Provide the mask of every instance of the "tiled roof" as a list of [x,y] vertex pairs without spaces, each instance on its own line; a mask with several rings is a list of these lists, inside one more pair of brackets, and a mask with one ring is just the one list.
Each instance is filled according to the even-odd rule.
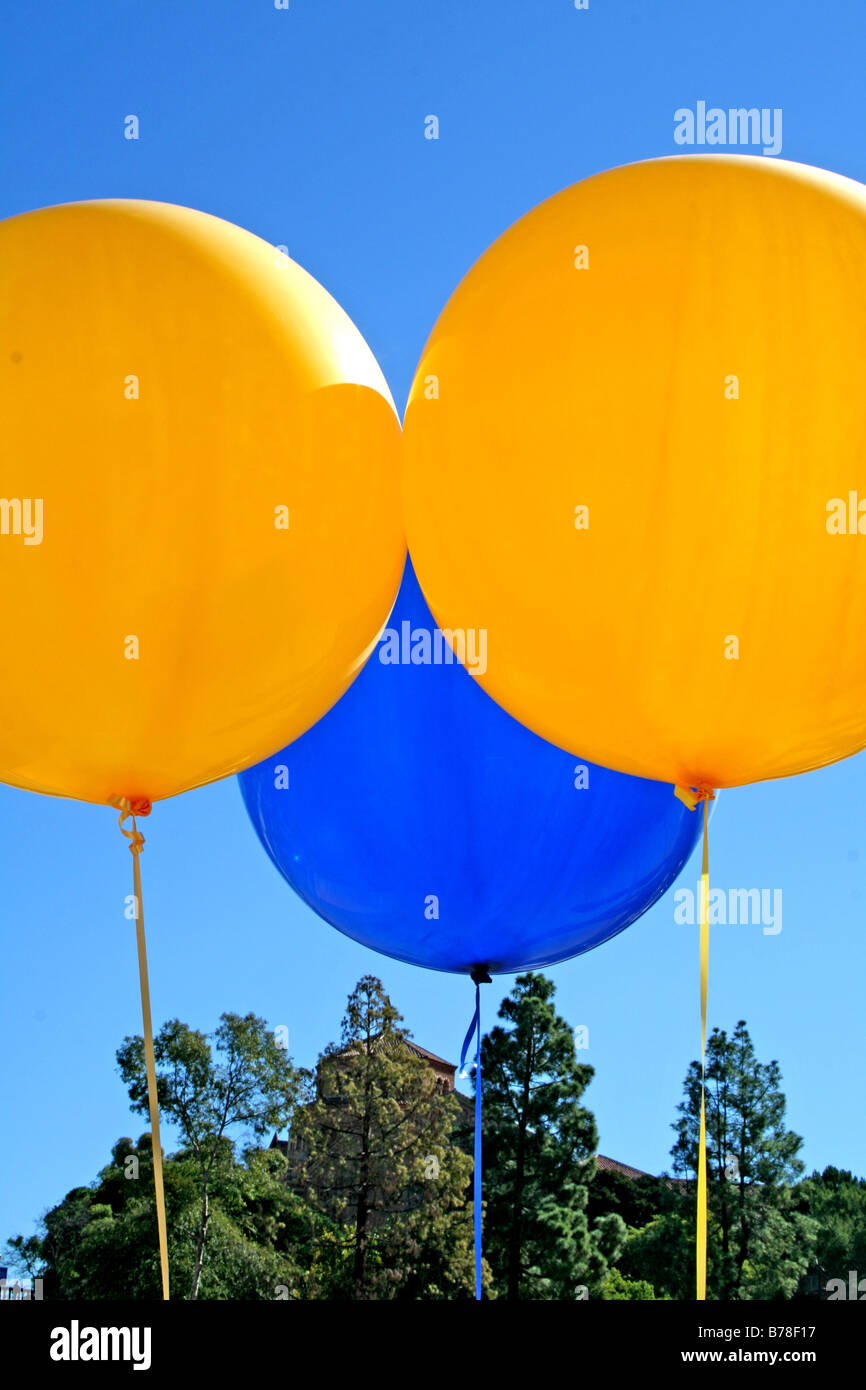
[[456,1064],[449,1062],[418,1045],[414,1041],[408,1040],[407,1043],[408,1048],[421,1058],[435,1064],[453,1071],[456,1070]]
[[636,1179],[642,1177],[650,1177],[655,1176],[636,1168],[600,1154],[596,1154],[596,1161],[599,1171],[610,1171],[619,1173],[630,1179]]
[[[419,1045],[410,1039],[405,1039],[405,1046],[418,1057],[436,1066],[455,1071],[456,1065],[442,1058]],[[357,1048],[365,1049],[366,1045],[362,1039],[348,1047],[339,1055],[348,1056],[357,1055]],[[383,1038],[384,1034],[380,1033],[372,1037],[373,1050],[378,1050],[377,1046]]]

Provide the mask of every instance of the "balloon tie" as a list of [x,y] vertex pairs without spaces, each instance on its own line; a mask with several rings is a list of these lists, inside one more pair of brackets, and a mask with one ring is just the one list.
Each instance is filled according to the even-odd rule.
[[674,785],[674,793],[689,810],[694,811],[699,803],[715,799],[715,790],[706,783],[699,783],[696,789],[679,785]]
[[[148,1104],[151,1125],[154,1181],[163,1301],[169,1301],[169,1272],[162,1161],[156,1076],[140,873],[140,854],[146,841],[136,824],[136,815],[144,817],[150,814],[152,802],[143,798],[117,797],[109,803],[121,811],[118,823],[122,833],[130,842],[129,847],[133,857],[134,901],[147,1084]],[[131,818],[132,830],[125,829],[124,822]]]
[[709,953],[709,866],[708,843],[708,802],[716,798],[713,789],[704,783],[694,789],[675,786],[675,794],[691,811],[703,802],[703,842],[700,905],[700,987],[701,1009],[701,1099],[698,1158],[696,1235],[696,1301],[706,1301],[707,1253],[707,1181],[705,1087],[706,1031]]
[[470,975],[475,985],[475,1010],[462,1046],[459,1071],[461,1076],[465,1076],[465,1063],[468,1050],[474,1034],[476,1036],[474,1154],[473,1186],[474,1250],[475,1278],[475,1300],[480,1301],[482,1297],[482,1083],[481,1062],[480,983],[491,983],[491,977],[484,967],[475,967]]

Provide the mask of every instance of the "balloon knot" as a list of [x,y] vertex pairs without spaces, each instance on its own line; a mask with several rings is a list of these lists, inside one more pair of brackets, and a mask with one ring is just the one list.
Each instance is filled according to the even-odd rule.
[[[109,804],[121,811],[118,823],[123,835],[130,840],[129,850],[135,855],[139,855],[145,843],[144,835],[138,830],[135,820],[136,816],[146,816],[150,814],[152,807],[151,800],[144,798],[113,797],[109,800]],[[124,829],[124,822],[132,817],[132,830]]]
[[709,784],[699,783],[697,787],[689,788],[677,785],[674,786],[674,794],[690,810],[694,811],[699,803],[706,801],[711,801],[715,799],[715,791]]

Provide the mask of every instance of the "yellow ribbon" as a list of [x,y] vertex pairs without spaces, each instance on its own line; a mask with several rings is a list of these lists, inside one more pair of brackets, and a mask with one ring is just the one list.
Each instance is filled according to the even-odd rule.
[[706,1155],[705,1076],[706,1030],[709,955],[709,870],[708,847],[708,802],[715,798],[712,789],[703,787],[696,790],[676,786],[675,795],[691,810],[695,810],[699,802],[703,801],[703,848],[700,893],[700,987],[701,1009],[701,1099],[698,1158],[696,1234],[696,1301],[706,1301],[707,1249],[707,1178]]
[[[140,874],[139,857],[146,840],[136,826],[135,815],[149,815],[151,807],[149,801],[139,800],[133,803],[129,798],[121,797],[112,802],[121,812],[119,825],[123,835],[129,839],[133,860],[135,914],[149,1112],[151,1124],[155,1193],[163,1299],[169,1301],[169,1273],[161,1146],[155,1065]],[[124,829],[124,821],[132,818],[132,831]]]

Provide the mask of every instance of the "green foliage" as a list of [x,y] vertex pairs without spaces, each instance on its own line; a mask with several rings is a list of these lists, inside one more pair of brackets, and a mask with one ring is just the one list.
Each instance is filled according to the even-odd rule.
[[[643,1226],[629,1231],[625,1249],[616,1263],[626,1279],[646,1282],[654,1288],[656,1298],[683,1300],[695,1298],[695,1224],[694,1205],[689,1203],[688,1214],[671,1211],[659,1213]],[[711,1280],[716,1247],[714,1222],[711,1217],[708,1226],[708,1272]]]
[[632,1179],[614,1170],[598,1169],[589,1187],[587,1214],[591,1222],[605,1212],[615,1212],[621,1216],[628,1228],[642,1227],[661,1211],[677,1211],[682,1204],[682,1195],[672,1188],[668,1180],[647,1175]]
[[606,1301],[655,1301],[656,1297],[653,1287],[650,1283],[642,1280],[629,1280],[618,1269],[612,1268],[601,1284],[600,1297]]
[[814,1257],[818,1224],[793,1209],[790,1191],[784,1190],[778,1193],[775,1204],[767,1203],[760,1216],[760,1224],[751,1245],[750,1255],[744,1262],[740,1276],[739,1295],[741,1299],[757,1300],[788,1299],[794,1295]]
[[[400,1016],[375,976],[365,976],[348,999],[340,1042],[323,1051],[315,1075],[298,1073],[259,1017],[224,1014],[212,1039],[172,1020],[155,1040],[160,1101],[164,1115],[179,1126],[184,1144],[164,1165],[172,1295],[220,1300],[468,1300],[475,1294],[472,1213],[472,1109],[466,1099],[442,1092],[429,1065],[412,1051]],[[487,1297],[620,1301],[693,1300],[695,1283],[695,1193],[700,1087],[700,1067],[689,1066],[672,1154],[682,1182],[596,1170],[594,1122],[582,1099],[593,1069],[578,1063],[571,1030],[553,1008],[554,985],[541,974],[527,973],[500,1006],[499,1024],[484,1038],[485,1290]],[[708,1296],[743,1300],[822,1296],[828,1280],[866,1274],[866,1181],[834,1167],[801,1179],[800,1138],[787,1129],[778,1065],[760,1063],[742,1021],[730,1037],[716,1028],[707,1046]],[[151,1135],[120,1138],[94,1184],[75,1188],[45,1214],[38,1233],[7,1242],[5,1263],[42,1280],[45,1299],[156,1300],[161,1297]],[[142,1039],[127,1037],[117,1055],[134,1110],[147,1114]],[[231,1130],[259,1139],[292,1116],[291,1156],[250,1143],[238,1159]]]
[[814,1172],[797,1185],[793,1193],[793,1202],[797,1212],[812,1219],[817,1226],[813,1278],[816,1297],[825,1292],[829,1279],[841,1279],[847,1283],[849,1272],[853,1270],[866,1277],[866,1180],[854,1176],[851,1172],[828,1166],[822,1173]]
[[[198,1168],[199,1209],[196,1253],[190,1273],[189,1298],[198,1297],[209,1231],[211,1190],[221,1167],[232,1163],[232,1146],[226,1131],[241,1127],[258,1137],[286,1122],[296,1102],[301,1078],[263,1020],[252,1013],[245,1016],[223,1013],[212,1046],[206,1035],[175,1019],[165,1024],[154,1041],[157,1093],[161,1113],[178,1125]],[[133,1111],[148,1115],[147,1084],[143,1038],[127,1037],[117,1053],[118,1067],[127,1086]]]
[[[216,1030],[213,1047],[208,1036],[175,1019],[165,1024],[154,1040],[159,1111],[177,1124],[196,1158],[206,1158],[228,1129],[241,1126],[259,1137],[287,1122],[297,1098],[300,1077],[262,1018],[251,1013],[243,1017],[224,1012]],[[117,1053],[118,1068],[128,1089],[133,1110],[146,1116],[148,1109],[143,1038],[127,1037]]]
[[513,1299],[574,1299],[581,1286],[597,1288],[625,1239],[625,1225],[615,1212],[606,1215],[591,1229],[587,1215],[588,1187],[595,1173],[591,1159],[598,1140],[592,1115],[582,1104],[582,1095],[594,1072],[578,1062],[572,1030],[553,1008],[554,984],[542,975],[531,972],[518,977],[511,995],[502,1003],[498,1015],[509,1027],[497,1026],[482,1040],[485,1172],[485,1253],[491,1268],[495,1293]]
[[[781,1076],[778,1062],[759,1063],[745,1021],[739,1021],[731,1037],[716,1027],[707,1043],[706,1108],[708,1199],[719,1235],[712,1253],[712,1273],[708,1280],[708,1296],[726,1300],[787,1297],[793,1292],[813,1256],[817,1227],[809,1218],[792,1209],[789,1188],[804,1168],[797,1156],[803,1140],[785,1126],[785,1099],[780,1087]],[[693,1061],[687,1074],[672,1153],[676,1171],[695,1177],[697,1167],[700,1106],[700,1065]]]
[[473,1287],[471,1213],[468,1203],[471,1160],[450,1140],[460,1113],[457,1097],[440,1092],[431,1067],[407,1047],[409,1036],[378,978],[364,976],[349,998],[338,1044],[331,1044],[319,1058],[312,1099],[297,1115],[292,1132],[303,1158],[298,1174],[309,1200],[342,1227],[352,1261],[351,1293],[355,1298],[438,1297],[469,1296]]
[[[249,1150],[241,1164],[224,1152],[213,1186],[207,1254],[201,1274],[198,1297],[224,1300],[322,1297],[329,1295],[333,1270],[324,1254],[330,1236],[332,1252],[337,1239],[333,1227],[286,1187],[286,1160],[278,1152]],[[121,1140],[93,1187],[75,1189],[44,1217],[41,1234],[27,1241],[43,1275],[45,1299],[160,1299],[161,1293],[150,1136],[145,1135],[136,1147],[129,1139]],[[164,1163],[171,1285],[175,1293],[189,1286],[197,1260],[199,1233],[199,1166],[194,1156],[183,1152]],[[115,1159],[131,1156],[139,1160],[138,1178],[128,1178]]]

